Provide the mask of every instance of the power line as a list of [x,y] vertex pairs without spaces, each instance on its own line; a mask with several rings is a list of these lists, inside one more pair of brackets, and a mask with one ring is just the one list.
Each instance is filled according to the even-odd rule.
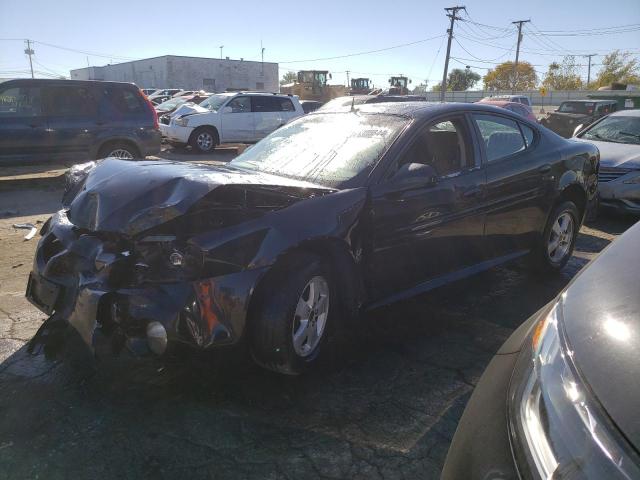
[[277,62],[282,64],[301,63],[307,62],[322,61],[330,60],[353,57],[354,56],[366,55],[390,50],[405,47],[422,43],[439,38],[443,37],[445,35],[439,35],[432,37],[423,39],[415,41],[374,50],[353,53],[336,56],[310,59],[298,60],[283,61]]

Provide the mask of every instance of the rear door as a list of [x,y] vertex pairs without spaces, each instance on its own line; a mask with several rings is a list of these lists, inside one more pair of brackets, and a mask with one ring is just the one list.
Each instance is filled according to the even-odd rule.
[[254,113],[256,138],[258,140],[263,138],[287,122],[282,117],[282,108],[280,98],[272,96],[261,95],[251,96],[252,105],[252,109]]
[[47,121],[42,108],[41,93],[41,88],[37,86],[17,86],[0,87],[0,157],[5,161],[13,159],[23,162],[36,162],[46,159],[54,147],[49,138],[48,132]]
[[254,113],[252,113],[252,102],[249,96],[240,95],[232,98],[221,111],[230,108],[230,110],[221,113],[221,137],[223,142],[254,142],[256,138],[255,128]]
[[487,176],[487,186],[486,190],[487,212],[485,230],[485,239],[489,256],[498,257],[530,248],[546,218],[547,202],[553,190],[552,161],[548,156],[537,155],[538,133],[525,124],[507,117],[494,114],[472,114],[477,131],[480,136]]
[[[380,298],[479,262],[483,259],[484,197],[485,173],[480,165],[479,151],[474,148],[469,124],[464,115],[453,115],[441,118],[419,127],[416,134],[389,173],[386,180],[372,188],[372,201],[373,243],[370,261],[372,288],[375,297]],[[432,166],[437,174],[437,180],[431,185],[398,189],[393,183],[393,174],[406,163],[422,163]]]
[[96,139],[96,131],[98,127],[98,93],[95,88],[84,86],[55,85],[44,87],[45,102],[51,140],[54,144],[58,153],[62,156],[70,158],[88,158],[89,152]]

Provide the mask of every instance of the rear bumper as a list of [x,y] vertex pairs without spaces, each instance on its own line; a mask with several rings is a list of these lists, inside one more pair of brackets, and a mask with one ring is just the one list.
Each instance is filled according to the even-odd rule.
[[143,157],[149,156],[156,155],[160,152],[161,148],[161,142],[162,138],[161,134],[159,130],[154,129],[149,132],[148,139],[147,137],[141,146],[141,153]]
[[268,267],[193,281],[179,281],[168,283],[147,283],[131,284],[130,262],[136,261],[127,253],[107,252],[109,247],[99,239],[89,234],[77,236],[63,211],[52,217],[48,231],[44,233],[38,245],[27,291],[27,298],[42,311],[66,322],[75,329],[88,347],[93,350],[97,337],[111,337],[114,351],[126,346],[139,353],[145,353],[150,349],[158,353],[149,343],[149,324],[160,325],[168,345],[182,343],[201,349],[236,343],[243,336],[251,296],[255,286]]

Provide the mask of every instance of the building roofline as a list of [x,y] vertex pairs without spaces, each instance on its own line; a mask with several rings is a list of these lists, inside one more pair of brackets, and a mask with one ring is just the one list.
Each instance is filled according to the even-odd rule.
[[75,69],[69,70],[72,72],[81,70],[85,70],[91,68],[102,68],[119,65],[124,65],[137,62],[171,57],[180,58],[212,60],[227,62],[249,63],[253,63],[273,65],[280,65],[276,62],[264,62],[252,60],[229,59],[225,58],[223,59],[211,57],[185,56],[187,55],[160,55],[162,56],[151,57],[142,59],[134,60],[129,61],[98,66],[83,67]]

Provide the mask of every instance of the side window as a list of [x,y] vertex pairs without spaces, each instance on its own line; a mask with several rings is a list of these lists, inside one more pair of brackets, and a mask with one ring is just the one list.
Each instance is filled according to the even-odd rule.
[[276,102],[278,103],[280,108],[278,109],[281,111],[285,111],[290,112],[295,110],[294,106],[292,102],[289,98],[285,98],[279,97],[280,98],[276,98]]
[[47,88],[48,108],[48,113],[54,116],[76,117],[77,116],[96,116],[98,109],[98,102],[94,91],[85,87],[69,87],[64,86],[60,87],[55,87]]
[[612,112],[614,112],[618,110],[618,107],[617,102],[613,104],[612,103],[610,110]]
[[246,113],[251,112],[251,98],[244,96],[239,96],[232,99],[226,106],[232,108],[232,113]]
[[37,87],[13,87],[0,92],[0,118],[37,116],[41,114],[41,90]]
[[518,125],[515,121],[498,116],[481,114],[473,114],[474,119],[483,138],[484,142],[487,161],[492,162],[509,156],[525,149],[525,141]]
[[259,95],[252,97],[252,108],[254,112],[271,112],[280,111],[279,103],[277,98],[273,97]]
[[402,159],[401,164],[412,163],[420,163],[432,166],[441,178],[461,171],[472,166],[470,151],[470,146],[466,140],[466,129],[463,119],[455,118],[450,120],[442,121],[426,126],[419,134],[408,152]]
[[140,95],[130,90],[121,88],[110,88],[105,91],[106,96],[112,109],[119,114],[134,114],[143,113],[146,111]]
[[528,149],[532,144],[534,140],[535,136],[533,129],[521,123],[518,123],[525,138],[526,146]]

